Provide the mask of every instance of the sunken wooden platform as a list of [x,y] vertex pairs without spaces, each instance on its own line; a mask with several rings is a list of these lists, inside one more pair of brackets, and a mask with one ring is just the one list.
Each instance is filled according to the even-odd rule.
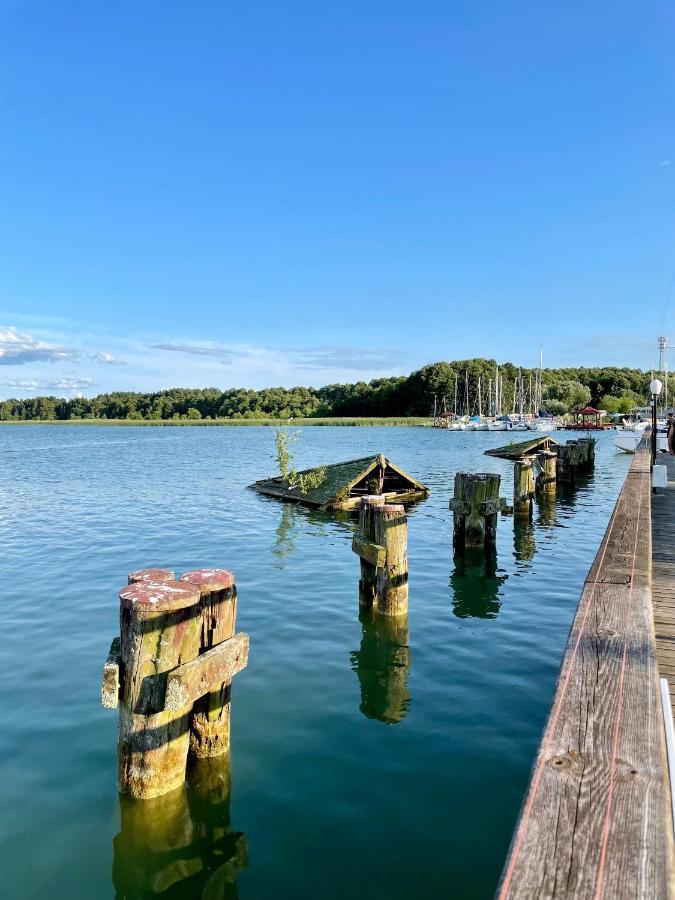
[[[361,497],[370,494],[384,495],[386,502],[404,502],[423,498],[429,495],[429,488],[402,470],[381,454],[325,466],[326,478],[320,486],[303,494],[298,486],[292,487],[279,477],[257,481],[248,487],[262,494],[286,501],[321,509],[357,509]],[[306,475],[315,470],[307,469],[297,474]]]
[[485,455],[488,455],[513,461],[525,458],[534,457],[540,452],[554,450],[559,444],[555,439],[547,435],[540,437],[491,449],[485,451]]

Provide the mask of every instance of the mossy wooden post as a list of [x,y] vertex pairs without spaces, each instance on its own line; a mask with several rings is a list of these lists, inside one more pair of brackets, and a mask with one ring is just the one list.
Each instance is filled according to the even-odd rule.
[[[216,645],[233,637],[235,633],[237,598],[234,574],[224,569],[203,569],[186,573],[181,576],[180,583],[188,583],[200,590],[201,635],[200,654],[205,652]],[[197,757],[214,757],[226,753],[230,747],[230,710],[231,680],[199,698],[194,704],[190,740],[190,752]]]
[[578,444],[584,447],[584,454],[580,464],[584,470],[588,472],[593,470],[595,459],[595,439],[591,437],[587,437],[579,439]]
[[532,510],[532,499],[535,490],[533,468],[532,460],[526,459],[522,459],[515,462],[514,467],[514,516],[521,518],[529,518]]
[[374,542],[385,549],[385,558],[384,565],[377,569],[377,611],[380,615],[395,616],[407,613],[408,607],[407,521],[404,506],[400,504],[387,504],[374,507]]
[[538,495],[550,498],[556,496],[556,467],[557,457],[556,453],[549,451],[542,451],[537,454],[537,459],[540,470],[536,480],[535,489]]
[[172,570],[160,568],[147,568],[129,573],[128,578],[128,584],[141,583],[163,583],[170,582],[175,580],[175,574]]
[[453,512],[453,542],[456,550],[460,552],[466,548],[490,546],[494,544],[496,540],[498,513],[504,504],[499,497],[501,475],[493,473],[457,473],[455,477],[454,496],[450,503],[450,508]]
[[572,452],[573,442],[568,442],[567,444],[558,446],[556,451],[557,453],[557,470],[556,468],[557,481],[561,483],[573,483],[574,479],[574,468],[572,464]]
[[121,696],[118,753],[120,791],[138,799],[154,798],[174,790],[184,784],[190,730],[191,704],[187,708],[174,711],[164,711],[167,675],[169,671],[198,656],[200,645],[199,587],[177,582],[160,584],[139,582],[120,590],[121,663],[124,675]]
[[[377,603],[377,573],[376,566],[361,556],[360,563],[361,576],[359,583],[359,603],[361,607],[370,608]],[[384,506],[385,500],[383,496],[369,495],[361,498],[359,509],[359,533],[366,541],[375,542],[374,535],[374,527],[375,508]]]

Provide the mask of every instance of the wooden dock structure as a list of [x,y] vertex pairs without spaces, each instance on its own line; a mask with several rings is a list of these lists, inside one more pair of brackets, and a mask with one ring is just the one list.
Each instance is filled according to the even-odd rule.
[[585,583],[567,642],[553,702],[497,892],[498,899],[563,898],[570,900],[650,900],[675,896],[673,822],[659,677],[668,677],[672,694],[675,681],[675,580],[675,462],[667,459],[672,484],[661,494],[652,495],[649,444],[644,438],[632,461],[604,537]]

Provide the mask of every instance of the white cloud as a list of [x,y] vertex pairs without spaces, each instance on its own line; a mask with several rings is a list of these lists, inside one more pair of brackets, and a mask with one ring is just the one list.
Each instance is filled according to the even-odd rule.
[[151,349],[183,353],[191,355],[221,358],[224,363],[230,363],[230,352],[225,346],[212,343],[188,342],[169,342],[165,343],[152,344]]
[[66,348],[35,339],[28,333],[20,332],[13,326],[0,327],[0,365],[16,365],[44,361],[57,361],[69,359],[75,355],[74,351]]
[[126,361],[116,357],[107,352],[99,351],[91,354],[90,358],[95,361],[103,364],[114,365],[127,365]]
[[48,390],[51,391],[77,391],[93,387],[96,383],[90,378],[79,378],[72,376],[66,376],[55,380],[25,379],[17,379],[4,382],[4,386],[27,392]]

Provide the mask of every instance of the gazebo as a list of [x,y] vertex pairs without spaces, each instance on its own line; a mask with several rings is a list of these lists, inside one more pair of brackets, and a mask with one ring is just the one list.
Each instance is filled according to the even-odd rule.
[[601,418],[605,413],[590,406],[587,406],[576,413],[576,427],[580,430],[594,430],[602,428]]

